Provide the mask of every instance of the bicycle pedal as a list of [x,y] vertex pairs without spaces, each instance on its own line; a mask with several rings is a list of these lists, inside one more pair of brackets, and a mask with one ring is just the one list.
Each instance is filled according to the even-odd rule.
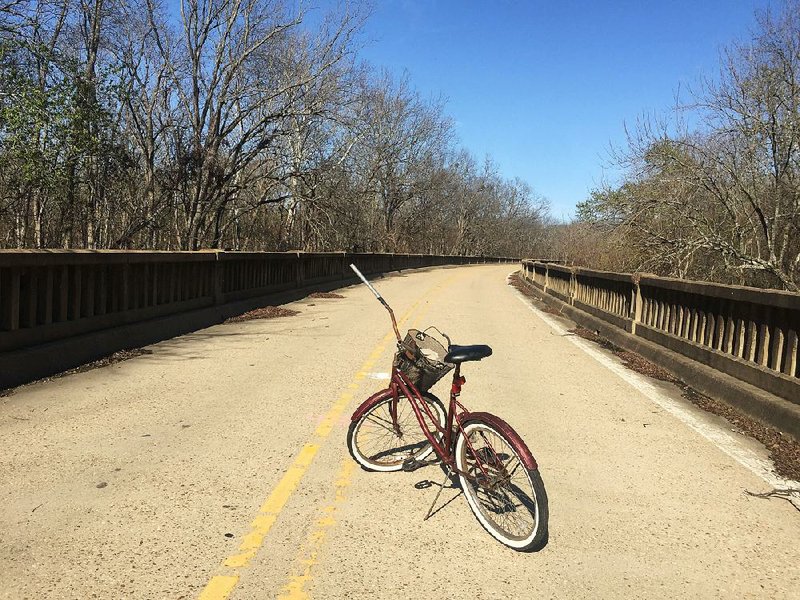
[[402,464],[402,470],[406,472],[412,472],[424,466],[424,463],[417,460],[413,458],[409,458],[404,460]]

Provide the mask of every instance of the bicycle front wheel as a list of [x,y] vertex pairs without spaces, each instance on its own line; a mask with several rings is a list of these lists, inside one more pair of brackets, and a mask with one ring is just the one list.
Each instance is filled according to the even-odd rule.
[[530,551],[543,547],[547,540],[548,530],[548,504],[543,482],[537,469],[528,469],[521,458],[531,455],[524,444],[508,425],[496,417],[492,417],[491,421],[483,419],[467,420],[456,441],[455,458],[462,489],[471,509],[480,523],[495,539],[517,551]]
[[[392,416],[393,398],[390,397],[377,404],[349,426],[347,444],[351,455],[365,470],[388,472],[402,470],[403,462],[409,459],[420,460],[425,458],[434,450],[423,433],[410,401],[406,396],[400,395],[396,404],[396,420]],[[425,393],[421,397],[443,429],[445,423],[445,410],[440,400],[431,394]],[[427,430],[437,439],[441,439],[441,434],[422,406],[420,406]]]

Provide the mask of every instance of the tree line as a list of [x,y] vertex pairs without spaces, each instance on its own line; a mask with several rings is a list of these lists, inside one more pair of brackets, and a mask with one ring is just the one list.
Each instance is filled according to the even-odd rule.
[[490,159],[480,161],[459,146],[454,126],[441,101],[422,98],[405,78],[393,76],[358,60],[361,27],[368,16],[359,3],[345,3],[332,13],[305,12],[300,3],[263,0],[0,0],[0,248],[231,249],[235,250],[382,251],[523,256],[534,253],[548,226],[548,204],[523,181],[503,177]]
[[614,153],[615,164],[625,172],[619,184],[596,189],[579,206],[575,222],[553,228],[552,249],[569,260],[611,270],[646,271],[672,276],[799,291],[800,287],[800,3],[790,0],[775,13],[765,12],[757,14],[757,27],[749,40],[732,44],[722,51],[718,74],[699,83],[670,115],[642,117],[629,131],[627,145]]

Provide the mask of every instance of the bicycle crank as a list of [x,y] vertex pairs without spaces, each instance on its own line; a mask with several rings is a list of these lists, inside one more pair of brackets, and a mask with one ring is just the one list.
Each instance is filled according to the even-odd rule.
[[406,472],[412,472],[417,470],[423,467],[430,463],[423,461],[419,461],[412,457],[409,458],[404,460],[402,464],[402,470]]

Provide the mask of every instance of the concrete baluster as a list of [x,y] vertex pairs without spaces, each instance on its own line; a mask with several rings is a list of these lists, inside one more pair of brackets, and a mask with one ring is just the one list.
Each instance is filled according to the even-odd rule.
[[21,292],[24,292],[24,296],[21,300],[23,304],[24,309],[20,319],[20,327],[33,328],[37,326],[38,290],[38,273],[36,268],[30,267],[24,273],[21,282]]
[[755,353],[754,343],[755,331],[755,325],[752,318],[752,306],[748,303],[740,303],[739,307],[742,323],[742,346],[740,356],[743,360],[751,362],[754,360],[750,355]]
[[721,352],[727,353],[726,349],[731,327],[729,316],[729,310],[730,301],[726,300],[721,300],[718,316],[717,333],[717,349]]
[[690,315],[688,338],[690,341],[696,343],[698,339],[699,324],[700,316],[699,310],[692,299],[692,304],[689,309]]
[[727,309],[725,317],[725,336],[724,340],[723,351],[728,354],[733,354],[733,342],[735,330],[735,321],[733,313],[734,309],[734,305],[732,301],[727,302]]
[[567,294],[569,298],[569,303],[574,306],[575,293],[577,282],[576,277],[575,268],[570,268],[570,275],[568,283]]
[[40,303],[41,311],[39,318],[40,324],[48,325],[53,322],[53,310],[54,288],[54,270],[51,266],[46,267],[44,282],[44,289],[45,287],[43,302]]
[[95,305],[95,314],[99,316],[105,315],[107,311],[107,269],[105,265],[98,265],[95,274],[95,296],[96,300]]
[[18,330],[20,323],[20,294],[21,272],[19,268],[11,268],[7,278],[7,283],[6,287],[3,291],[5,298],[2,303],[5,308],[3,318],[3,329],[10,331]]
[[134,276],[134,266],[129,263],[125,263],[123,270],[122,281],[121,286],[123,295],[121,300],[122,310],[126,311],[135,308],[132,302],[132,289],[135,285]]
[[676,336],[685,338],[688,324],[687,322],[688,318],[688,311],[685,305],[683,294],[677,294],[676,298],[677,304],[677,319]]
[[72,273],[71,292],[70,296],[71,302],[69,320],[79,320],[81,316],[82,288],[82,280],[81,265],[74,265]]
[[58,271],[58,306],[56,318],[57,322],[63,322],[69,320],[69,291],[70,289],[69,266],[64,264]]
[[736,309],[735,325],[734,354],[736,357],[743,358],[745,354],[747,320],[744,314],[743,307],[737,303],[735,307]]
[[708,302],[705,310],[706,320],[704,339],[704,345],[710,348],[714,348],[714,337],[716,329],[716,314],[713,307],[713,302]]
[[631,289],[629,318],[632,318],[631,333],[635,335],[637,324],[641,323],[643,318],[647,319],[648,316],[644,310],[643,299],[638,274],[633,274],[633,284]]
[[658,304],[658,308],[657,329],[666,332],[666,328],[668,321],[668,309],[665,296],[665,291],[659,288],[654,288]]
[[672,291],[667,292],[667,296],[668,314],[669,316],[667,328],[667,332],[674,335],[676,330],[677,312],[677,304],[675,300],[675,293]]
[[[772,346],[771,358],[769,366],[772,370],[781,371],[785,340],[785,335],[783,329],[778,325],[774,325],[772,332],[772,338],[771,342]],[[779,313],[774,320],[777,322],[783,322]]]
[[767,366],[769,357],[770,335],[766,311],[763,306],[759,314],[758,336],[758,348],[756,354],[756,363],[762,366]]
[[706,344],[707,322],[707,312],[701,300],[698,298],[698,323],[696,340],[698,344],[704,345]]
[[782,372],[787,375],[792,376],[800,376],[798,372],[798,333],[796,329],[791,329],[787,332],[786,341],[786,353],[783,365]]
[[214,305],[221,305],[224,301],[224,295],[223,291],[224,287],[224,276],[222,256],[221,252],[215,252],[215,259],[213,265],[213,288]]

